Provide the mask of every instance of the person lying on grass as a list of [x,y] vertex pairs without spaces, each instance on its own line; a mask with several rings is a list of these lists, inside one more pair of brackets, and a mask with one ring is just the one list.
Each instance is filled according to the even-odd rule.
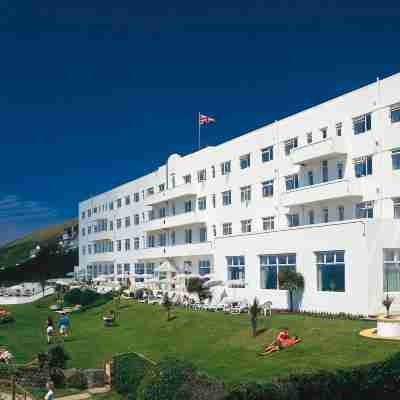
[[276,338],[271,344],[266,346],[264,350],[260,355],[263,356],[280,350],[291,346],[301,342],[301,338],[300,340],[296,335],[292,339],[289,335],[288,332],[288,328],[282,328],[282,329],[279,333]]

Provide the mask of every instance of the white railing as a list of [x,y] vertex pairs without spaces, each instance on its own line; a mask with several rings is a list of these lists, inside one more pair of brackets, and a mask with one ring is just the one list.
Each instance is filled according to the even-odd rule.
[[26,304],[31,303],[42,298],[52,294],[54,294],[55,291],[53,287],[48,287],[44,289],[44,294],[43,296],[43,291],[41,289],[37,294],[30,296],[0,296],[0,305],[11,305]]

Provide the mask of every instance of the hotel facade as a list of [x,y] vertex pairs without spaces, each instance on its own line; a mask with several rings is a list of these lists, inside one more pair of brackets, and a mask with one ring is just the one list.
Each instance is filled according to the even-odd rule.
[[237,281],[239,287],[224,287],[230,297],[272,301],[274,308],[288,308],[288,293],[279,287],[279,271],[291,269],[304,274],[305,289],[296,299],[297,306],[304,310],[373,314],[383,311],[382,300],[387,292],[396,298],[392,309],[400,309],[400,74],[396,74],[216,146],[208,147],[186,156],[173,154],[154,172],[79,203],[79,268],[75,271],[80,277],[91,278],[101,275],[121,276],[133,272],[139,282],[141,276],[158,276],[157,269],[166,261],[180,274],[213,275],[213,279],[225,282]]

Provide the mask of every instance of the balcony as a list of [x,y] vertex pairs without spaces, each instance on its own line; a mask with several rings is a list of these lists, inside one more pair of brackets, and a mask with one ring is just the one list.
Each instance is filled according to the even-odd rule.
[[208,255],[213,254],[213,248],[211,242],[197,242],[199,243],[185,244],[173,246],[162,247],[158,247],[143,249],[136,251],[132,253],[138,260],[155,259],[161,258],[184,257],[197,256],[204,255]]
[[186,196],[193,196],[197,194],[197,190],[195,184],[183,184],[178,186],[155,194],[147,197],[143,203],[147,206],[151,206]]
[[206,222],[205,212],[189,212],[187,213],[183,213],[173,216],[163,218],[155,219],[151,221],[146,225],[145,230],[148,232],[185,226],[190,225],[201,224]]
[[92,233],[88,238],[89,241],[92,242],[104,240],[113,240],[113,232],[111,231],[103,231],[99,232],[92,232]]
[[286,192],[282,194],[282,204],[287,207],[322,202],[322,201],[345,198],[362,197],[362,191],[361,189],[360,182],[342,179],[343,180],[336,180],[303,187]]
[[98,253],[94,254],[94,253],[86,255],[86,262],[89,263],[93,263],[98,262],[96,263],[109,262],[114,262],[115,260],[115,253],[111,252],[106,252],[104,253]]
[[290,154],[290,158],[293,164],[303,164],[324,159],[334,158],[338,156],[343,155],[347,153],[345,145],[344,137],[334,136],[336,137],[331,137],[324,140],[313,143],[297,148],[293,149]]

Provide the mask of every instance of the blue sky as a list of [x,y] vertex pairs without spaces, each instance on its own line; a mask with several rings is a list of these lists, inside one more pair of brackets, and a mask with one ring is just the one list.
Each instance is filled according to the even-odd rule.
[[196,149],[196,111],[217,117],[217,124],[203,129],[203,143],[216,144],[345,92],[400,71],[400,9],[397,2],[373,1],[327,1],[277,2],[242,0],[193,2],[189,1],[70,1],[66,3],[50,1],[3,1],[0,5],[0,75],[0,243],[14,238],[35,228],[76,216],[78,201],[149,172],[164,162],[171,152],[186,154]]

